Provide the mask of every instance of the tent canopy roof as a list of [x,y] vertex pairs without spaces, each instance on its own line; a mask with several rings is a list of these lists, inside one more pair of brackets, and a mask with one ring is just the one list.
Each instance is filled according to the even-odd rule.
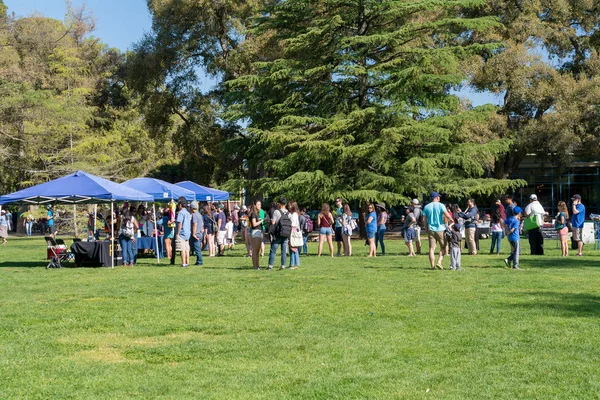
[[124,181],[123,185],[143,192],[153,197],[154,201],[161,201],[166,202],[172,199],[175,200],[182,196],[186,198],[186,200],[191,201],[195,200],[196,196],[194,192],[170,183],[154,178],[136,178],[125,182]]
[[214,189],[200,185],[191,181],[184,181],[176,184],[177,186],[193,191],[196,195],[196,201],[223,201],[229,199],[229,193],[225,191]]
[[99,203],[115,201],[137,201],[150,202],[154,201],[152,197],[144,193],[100,177],[81,171],[76,172],[54,180],[34,186],[9,194],[0,197],[0,204],[23,204],[27,205],[34,204],[60,203],[65,204],[82,204]]

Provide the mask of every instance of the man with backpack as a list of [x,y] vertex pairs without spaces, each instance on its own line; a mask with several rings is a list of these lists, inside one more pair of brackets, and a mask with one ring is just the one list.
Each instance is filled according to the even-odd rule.
[[268,269],[270,272],[273,268],[277,249],[281,245],[281,265],[280,270],[285,269],[286,265],[288,244],[292,229],[292,223],[291,218],[286,208],[287,204],[287,200],[283,197],[278,200],[277,205],[278,208],[274,211],[271,220],[270,232],[272,233]]

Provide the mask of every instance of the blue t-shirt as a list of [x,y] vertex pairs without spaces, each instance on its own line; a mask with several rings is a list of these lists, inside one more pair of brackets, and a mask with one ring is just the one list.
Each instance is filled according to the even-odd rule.
[[[505,220],[505,224],[509,233],[508,234],[508,240],[513,242],[517,242],[520,241],[520,237],[519,232],[520,222],[516,217],[512,216]],[[514,232],[510,233],[510,232],[514,227]]]
[[577,212],[578,210],[578,214],[573,214],[571,223],[573,228],[583,228],[584,224],[585,216],[585,206],[582,204],[577,204],[576,207]]
[[179,231],[179,235],[182,239],[186,240],[190,240],[191,228],[191,216],[187,209],[183,208],[179,212],[177,216],[177,223],[181,223],[181,230]]
[[223,212],[219,212],[217,216],[218,228],[219,226],[219,231],[226,231],[226,222],[227,224],[225,213]]
[[437,232],[445,231],[446,227],[444,221],[444,213],[446,209],[445,205],[440,202],[432,202],[427,204],[423,210],[423,214],[427,219],[428,227],[430,231]]
[[372,221],[369,223],[367,223],[366,230],[368,232],[377,232],[377,217],[376,212],[373,211],[368,215],[367,220],[367,222],[369,218],[372,218]]
[[47,214],[48,218],[48,226],[53,226],[54,224],[54,218],[49,218],[52,217],[54,215],[52,210],[48,210]]

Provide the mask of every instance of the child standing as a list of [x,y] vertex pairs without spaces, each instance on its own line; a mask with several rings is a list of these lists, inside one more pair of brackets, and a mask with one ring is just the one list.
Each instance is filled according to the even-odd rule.
[[460,230],[462,225],[456,223],[452,225],[451,230],[450,245],[451,255],[450,270],[460,270],[461,259],[462,237]]
[[225,226],[226,236],[226,243],[230,251],[233,247],[233,243],[234,245],[233,239],[234,225],[231,217],[227,217],[227,222]]
[[518,206],[513,209],[513,216],[508,217],[505,221],[506,230],[508,239],[511,249],[511,253],[509,257],[504,260],[505,265],[510,268],[512,261],[512,269],[518,270],[519,269],[520,237],[520,222],[522,209]]

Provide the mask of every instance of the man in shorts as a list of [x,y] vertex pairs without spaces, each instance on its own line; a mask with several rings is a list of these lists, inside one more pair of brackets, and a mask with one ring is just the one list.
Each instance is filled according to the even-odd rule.
[[217,237],[217,243],[219,250],[217,256],[224,256],[224,253],[226,241],[226,223],[227,225],[226,217],[224,211],[224,205],[220,203],[218,206],[218,212],[216,220],[218,228]]
[[[441,270],[443,269],[442,263],[446,246],[446,238],[445,234],[446,226],[444,222],[444,215],[448,220],[452,221],[452,215],[447,210],[444,204],[440,203],[440,194],[437,192],[432,192],[431,197],[432,201],[426,205],[423,211],[424,224],[427,224],[428,228],[429,250],[429,258],[431,269],[435,269],[436,267]],[[439,257],[437,263],[435,263],[435,256],[436,244],[440,245]]]
[[181,252],[182,262],[181,267],[189,267],[190,251],[190,247],[189,242],[191,234],[191,216],[186,207],[187,206],[185,198],[180,198],[177,205],[178,210],[177,219],[177,232],[175,238],[176,246],[176,250]]
[[576,194],[571,198],[572,202],[572,240],[577,243],[578,247],[578,251],[577,256],[582,256],[583,244],[582,236],[582,232],[584,224],[585,216],[585,206],[581,202],[581,196],[578,194]]
[[335,240],[337,243],[337,256],[341,256],[341,250],[343,243],[343,234],[342,236],[343,230],[342,221],[343,207],[343,203],[341,198],[337,198],[335,201],[336,206],[335,229]]
[[415,236],[414,241],[416,249],[416,254],[421,254],[421,242],[420,233],[421,235],[422,212],[420,204],[418,199],[413,199],[412,201],[413,213],[416,221],[413,226],[415,232]]

